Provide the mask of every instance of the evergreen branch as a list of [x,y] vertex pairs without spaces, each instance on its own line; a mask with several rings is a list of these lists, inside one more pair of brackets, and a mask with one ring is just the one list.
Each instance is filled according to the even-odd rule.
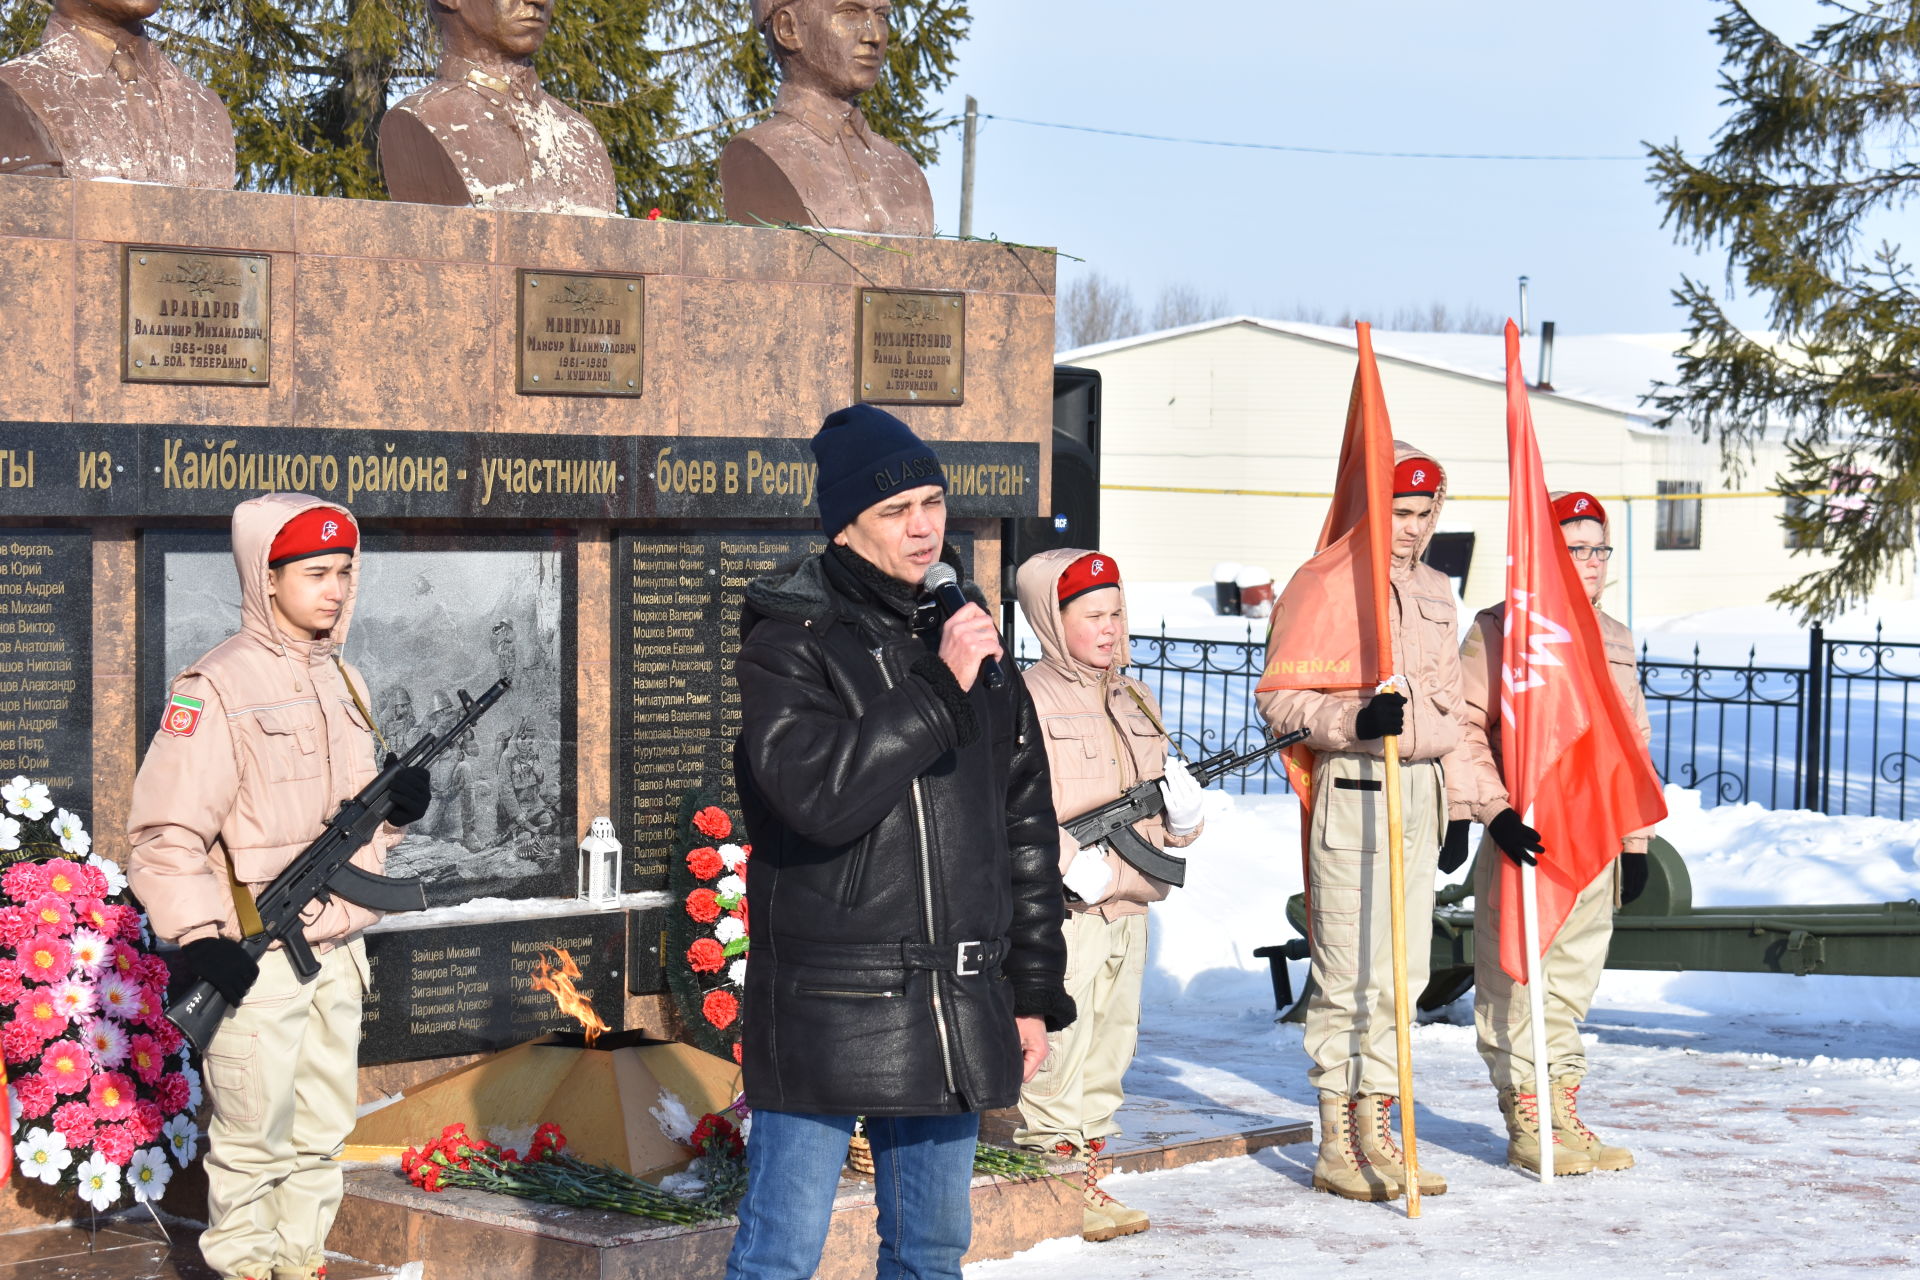
[[[1753,14],[1744,0],[1724,0],[1727,4],[1741,15],[1757,36],[1804,67],[1841,82],[1881,90],[1892,88],[1909,92],[1920,91],[1920,83],[1891,82],[1885,79],[1863,79],[1849,75],[1814,58],[1775,33]],[[1821,2],[1868,20],[1881,20],[1877,9],[1871,13],[1863,13],[1831,0]]]

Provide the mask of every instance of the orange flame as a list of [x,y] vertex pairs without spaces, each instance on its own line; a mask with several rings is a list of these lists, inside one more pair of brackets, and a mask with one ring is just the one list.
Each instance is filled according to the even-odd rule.
[[550,993],[562,1012],[576,1019],[583,1026],[585,1045],[592,1046],[602,1032],[609,1030],[610,1026],[594,1010],[590,998],[576,989],[574,980],[581,976],[581,971],[568,950],[554,947],[554,956],[559,961],[558,969],[551,966],[543,955],[531,981],[532,989]]

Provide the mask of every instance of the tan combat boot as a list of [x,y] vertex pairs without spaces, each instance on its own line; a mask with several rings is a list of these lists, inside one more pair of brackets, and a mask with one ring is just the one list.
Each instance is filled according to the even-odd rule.
[[1117,1227],[1116,1235],[1128,1235],[1147,1231],[1150,1226],[1149,1214],[1126,1206],[1101,1187],[1099,1181],[1103,1174],[1105,1139],[1092,1139],[1088,1145],[1083,1193],[1086,1204],[1111,1219]]
[[1606,1144],[1581,1120],[1577,1112],[1577,1094],[1581,1086],[1580,1079],[1573,1077],[1560,1077],[1552,1081],[1553,1125],[1557,1139],[1564,1148],[1582,1152],[1590,1158],[1598,1171],[1618,1171],[1632,1168],[1636,1162],[1629,1149]]
[[[1509,1087],[1499,1090],[1499,1104],[1509,1132],[1508,1163],[1535,1173],[1540,1173],[1540,1125],[1536,1095]],[[1583,1174],[1594,1171],[1594,1160],[1587,1153],[1569,1148],[1555,1131],[1554,1172],[1556,1176]]]
[[1313,1189],[1360,1201],[1386,1201],[1398,1198],[1402,1184],[1368,1161],[1356,1142],[1354,1114],[1357,1100],[1349,1096],[1322,1092],[1319,1097],[1321,1140],[1312,1178]]
[[[1365,1094],[1356,1099],[1354,1134],[1361,1154],[1392,1181],[1404,1187],[1406,1179],[1403,1153],[1394,1140],[1391,1113],[1396,1098],[1385,1094]],[[1419,1191],[1422,1196],[1439,1196],[1448,1190],[1444,1177],[1423,1167],[1419,1171]]]
[[[1122,1230],[1121,1225],[1087,1191],[1087,1183],[1083,1175],[1082,1239],[1096,1243],[1113,1239],[1128,1232]],[[1087,1155],[1069,1141],[1063,1140],[1054,1145],[1052,1153],[1067,1159],[1084,1159]]]

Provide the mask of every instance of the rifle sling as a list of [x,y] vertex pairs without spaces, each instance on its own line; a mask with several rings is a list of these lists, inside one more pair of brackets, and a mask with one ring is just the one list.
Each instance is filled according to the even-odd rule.
[[367,721],[368,725],[381,747],[382,751],[389,755],[393,752],[366,703],[348,675],[341,659],[336,652],[332,659],[342,678],[356,707]]
[[243,937],[255,937],[265,932],[265,926],[251,892],[238,878],[234,870],[231,851],[225,848],[224,841],[217,840],[222,846],[225,867],[231,896],[239,928]]

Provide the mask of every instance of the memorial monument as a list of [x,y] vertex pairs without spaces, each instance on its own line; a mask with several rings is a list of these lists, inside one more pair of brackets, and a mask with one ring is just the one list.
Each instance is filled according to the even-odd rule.
[[0,173],[163,183],[179,186],[232,189],[236,179],[234,138],[230,116],[218,96],[180,71],[147,36],[143,21],[160,8],[160,0],[55,0],[41,43],[33,52],[0,65]]
[[726,217],[750,225],[762,222],[927,237],[935,232],[933,202],[924,173],[906,150],[872,132],[856,100],[873,87],[887,58],[889,5],[886,0],[752,0],[752,19],[765,36],[782,78],[772,117],[730,139],[721,155],[720,170]]
[[407,202],[558,213],[613,214],[616,208],[615,176],[606,147],[592,123],[540,88],[531,60],[549,32],[552,0],[427,0],[442,36],[444,52],[433,83],[392,107],[381,121],[379,146],[385,182],[392,199]]

